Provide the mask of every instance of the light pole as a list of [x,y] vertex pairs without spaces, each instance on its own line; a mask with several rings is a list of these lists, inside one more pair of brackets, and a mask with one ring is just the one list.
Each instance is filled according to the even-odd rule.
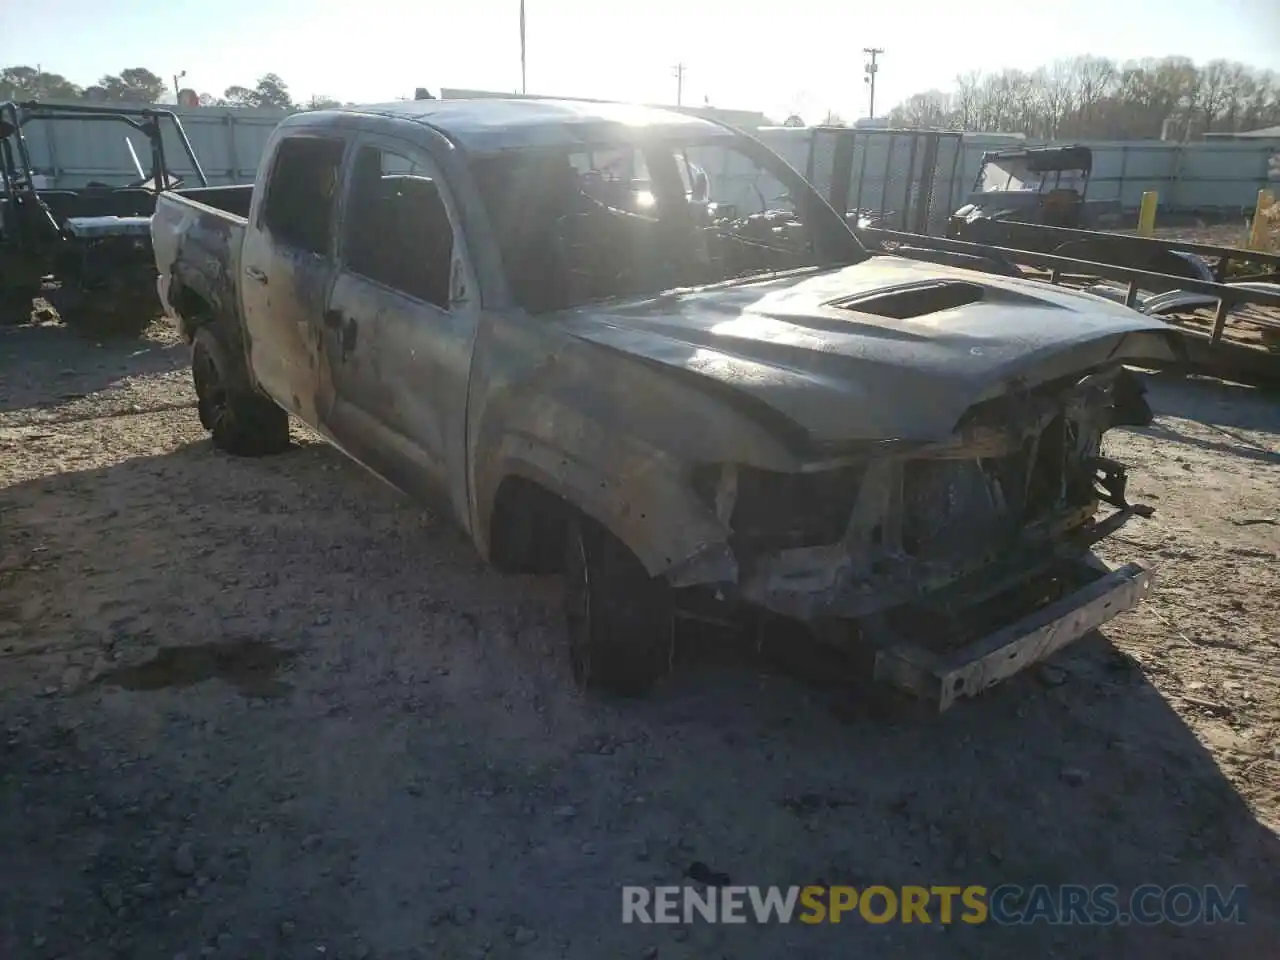
[[180,102],[180,90],[179,81],[186,76],[187,71],[183,70],[173,76],[173,81],[175,96],[175,103]]
[[875,118],[875,92],[876,76],[878,72],[877,56],[884,52],[883,48],[864,48],[864,53],[868,54],[871,61],[864,66],[865,75],[864,82],[869,84],[870,92],[869,114],[870,118]]

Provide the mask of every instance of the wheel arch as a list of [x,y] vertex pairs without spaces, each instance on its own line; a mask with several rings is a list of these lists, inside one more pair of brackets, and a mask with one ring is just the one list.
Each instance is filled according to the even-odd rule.
[[699,500],[682,465],[658,454],[646,464],[630,464],[631,469],[608,469],[531,438],[510,438],[502,444],[504,449],[487,470],[477,470],[475,542],[487,561],[495,560],[494,548],[510,542],[511,505],[547,510],[550,515],[543,531],[553,537],[561,534],[560,524],[573,510],[592,519],[624,544],[654,577],[662,574],[703,551],[709,545],[723,545],[729,534],[710,508]]
[[179,330],[183,337],[190,343],[194,341],[196,330],[215,321],[216,315],[213,307],[206,298],[185,284],[176,284],[170,294],[170,304],[177,317]]

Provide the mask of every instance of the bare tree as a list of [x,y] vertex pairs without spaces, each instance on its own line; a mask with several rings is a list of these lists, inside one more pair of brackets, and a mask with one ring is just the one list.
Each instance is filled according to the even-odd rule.
[[1070,82],[1074,86],[1075,104],[1075,125],[1082,130],[1089,128],[1101,101],[1112,92],[1117,72],[1115,63],[1109,59],[1090,56],[1080,56],[1072,61]]
[[1200,68],[1186,57],[1171,57],[1120,64],[1102,57],[1082,56],[1054,62],[1030,72],[1008,69],[991,73],[971,72],[957,77],[952,95],[931,89],[907,98],[890,113],[894,122],[914,126],[948,126],[960,129],[1025,133],[1036,138],[1158,138],[1169,120],[1179,136],[1191,136],[1202,130],[1246,130],[1280,123],[1280,77],[1230,61],[1215,61]]
[[1233,112],[1232,105],[1240,93],[1240,85],[1244,72],[1244,67],[1240,64],[1219,59],[1211,62],[1200,72],[1199,97],[1197,105],[1205,132],[1212,130],[1215,121]]
[[964,130],[976,129],[980,96],[981,74],[976,70],[955,77],[956,91],[953,97],[953,105],[954,111],[953,124]]
[[949,125],[952,116],[951,97],[940,90],[930,90],[912,96],[891,111],[888,118],[891,126],[913,128],[941,128]]

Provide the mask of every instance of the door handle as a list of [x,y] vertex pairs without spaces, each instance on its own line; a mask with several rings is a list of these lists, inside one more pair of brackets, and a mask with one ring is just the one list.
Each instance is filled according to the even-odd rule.
[[257,267],[253,266],[248,266],[245,271],[248,277],[258,283],[264,285],[268,285],[268,276],[264,271]]
[[343,323],[343,315],[341,311],[333,309],[329,309],[324,312],[323,317],[323,323],[328,328],[337,330],[341,328]]

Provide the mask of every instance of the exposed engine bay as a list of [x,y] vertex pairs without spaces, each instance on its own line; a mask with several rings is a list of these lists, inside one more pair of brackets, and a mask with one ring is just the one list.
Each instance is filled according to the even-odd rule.
[[[730,542],[740,573],[737,587],[745,599],[780,613],[809,620],[821,617],[860,618],[919,601],[973,577],[977,592],[997,586],[1001,578],[1024,578],[1059,559],[1079,556],[1130,517],[1150,512],[1127,501],[1125,468],[1102,454],[1102,435],[1113,426],[1149,423],[1151,413],[1132,374],[1119,366],[982,403],[966,414],[953,438],[944,443],[903,448],[886,441],[869,454],[806,473],[778,473],[732,465],[700,467],[694,482],[732,530]],[[1101,503],[1116,511],[1099,523],[1094,517]]]
[[739,577],[719,593],[813,626],[815,634],[847,652],[871,651],[873,676],[946,707],[959,697],[972,696],[1140,601],[1150,587],[1150,570],[1135,562],[1113,570],[1094,557],[1090,549],[1133,517],[1150,517],[1151,508],[1126,500],[1126,467],[1102,454],[1102,437],[1112,426],[1149,424],[1152,414],[1133,375],[1119,365],[982,404],[967,413],[950,442],[898,450],[891,443],[873,454],[807,473],[779,473],[727,464],[702,467],[695,478],[701,496],[726,521]]

